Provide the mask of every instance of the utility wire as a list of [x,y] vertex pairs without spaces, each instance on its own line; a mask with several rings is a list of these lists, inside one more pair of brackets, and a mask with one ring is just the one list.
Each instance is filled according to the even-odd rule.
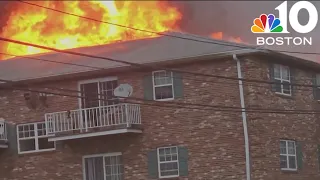
[[[27,45],[36,47],[46,49],[53,51],[64,52],[65,54],[65,51],[63,51],[56,49],[43,46],[36,45],[28,43],[25,43],[20,41],[21,42],[19,43],[24,43],[24,45]],[[134,64],[135,66],[140,65],[140,66],[143,64],[137,64],[135,63],[133,64],[129,62],[122,61],[109,58],[104,58],[102,57],[104,59],[110,60],[121,63],[129,64],[133,66]],[[83,56],[95,58],[102,58],[90,55],[79,53],[67,51],[70,54]],[[313,86],[303,85],[295,84],[297,86],[305,86],[312,87],[316,87],[318,86]],[[274,84],[283,84],[281,83],[273,82],[269,82],[267,83]],[[219,76],[221,77],[216,76],[214,77],[223,78],[231,78],[229,77],[225,77]],[[239,78],[236,78],[232,80],[240,80]],[[201,75],[203,76],[205,74],[198,74],[196,75]],[[248,81],[244,79],[241,79],[241,80],[246,81]],[[14,43],[18,43],[19,41],[14,42]],[[255,81],[251,81],[253,82],[257,82],[256,79]],[[2,40],[5,40],[5,38],[2,38]],[[262,83],[261,82],[260,79],[258,82]],[[11,40],[11,42],[14,41],[16,40]],[[183,72],[186,73],[191,73],[189,72]],[[213,76],[211,75],[210,75],[211,77]],[[290,84],[293,85],[295,85],[294,84]],[[173,70],[176,71],[178,70]],[[52,94],[54,93],[49,93]],[[206,76],[208,76],[207,74]],[[249,82],[251,82],[250,80]]]
[[[262,47],[253,46],[236,44],[234,43],[225,43],[213,42],[213,40],[209,40],[207,41],[190,38],[182,37],[169,34],[165,33],[157,32],[154,31],[141,29],[123,25],[105,21],[99,20],[93,18],[82,16],[75,14],[55,9],[47,7],[32,3],[20,0],[17,1],[33,6],[36,6],[45,9],[76,17],[85,19],[101,23],[103,23],[120,27],[133,30],[138,31],[165,36],[181,39],[188,40],[205,43],[221,45],[235,47],[247,49],[252,49],[256,50],[257,48],[262,49]],[[296,51],[276,50],[264,49],[265,50],[286,53],[300,54],[319,55],[320,55],[320,53],[314,52],[304,52]],[[202,37],[201,37],[201,39],[206,39]]]
[[[299,111],[295,110],[269,110],[271,111],[248,109],[249,108],[244,109],[235,107],[215,106],[211,105],[201,105],[202,108],[197,107],[197,104],[191,104],[172,102],[162,102],[149,100],[153,102],[151,103],[146,102],[144,99],[135,98],[134,100],[142,101],[143,102],[131,101],[125,100],[125,102],[151,106],[164,107],[169,108],[167,107],[180,108],[203,110],[211,110],[225,112],[242,112],[244,111],[250,113],[248,112],[255,113],[267,113],[288,114],[320,114],[320,111],[304,110]],[[19,88],[14,88],[6,87],[5,89],[17,90],[31,92],[50,94],[59,95],[57,96],[74,97],[86,99],[86,97],[77,95],[72,95],[57,93],[45,91],[29,89]],[[106,101],[107,99],[96,98],[94,99],[89,99],[92,100],[101,100]]]
[[[194,72],[181,70],[168,68],[161,68],[158,66],[153,66],[144,64],[134,63],[126,61],[111,58],[81,53],[65,50],[61,50],[54,48],[49,47],[35,44],[26,42],[19,41],[11,39],[0,37],[0,40],[3,41],[10,42],[14,43],[28,46],[32,46],[38,48],[64,53],[69,54],[97,59],[101,59],[103,60],[115,62],[129,65],[140,68],[145,68],[149,70],[151,69],[153,70],[157,70],[161,69],[176,72],[187,74],[193,74],[191,75],[201,76],[212,77],[230,80],[241,80],[245,82],[261,83],[270,84],[286,84],[284,83],[283,83],[268,81],[253,79],[247,79],[241,78],[231,77],[216,75],[201,73]],[[314,85],[306,85],[302,84],[290,83],[291,86],[312,87],[320,87],[320,86]]]
[[[129,100],[141,101],[144,103],[151,102],[149,103],[154,103],[159,104],[164,106],[162,107],[168,107],[168,105],[172,105],[173,104],[186,108],[189,106],[196,106],[204,108],[220,108],[216,111],[240,112],[244,111],[249,112],[255,112],[276,113],[287,113],[308,114],[316,114],[320,113],[320,111],[306,110],[283,110],[275,109],[255,108],[243,108],[231,106],[210,105],[202,104],[189,103],[171,102],[162,102],[150,100],[144,100],[146,99],[127,97],[129,98],[125,98]],[[18,90],[23,91],[40,93],[58,95],[58,96],[73,97],[85,99],[87,99],[87,97],[78,95],[74,95],[64,94],[46,91],[21,88],[13,87],[5,87],[4,89]],[[95,98],[89,100],[98,100],[107,101],[107,99]],[[111,96],[114,98],[118,98],[120,97]],[[211,110],[215,110],[217,109],[213,109]]]
[[[71,65],[75,66],[84,67],[90,68],[98,70],[107,70],[109,69],[93,66],[91,66],[73,63],[69,63],[58,61],[51,60],[40,58],[38,58],[27,56],[16,55],[5,53],[0,52],[0,54],[11,56],[15,56],[18,57],[23,58],[40,61],[55,63],[60,64]],[[219,81],[201,79],[191,78],[184,76],[183,78],[177,77],[171,77],[171,75],[170,78],[177,79],[185,79],[194,81],[199,82],[205,82],[219,84],[224,84],[224,87],[226,83],[230,85],[226,87],[235,87],[231,85],[235,85],[238,85],[238,83],[225,82],[217,82]],[[45,88],[56,90],[69,91],[74,91],[79,92],[79,91],[53,87],[47,87]],[[252,84],[248,86],[255,87],[262,87],[264,88],[268,86],[263,85],[254,85]],[[14,82],[10,81],[4,79],[0,79],[0,81],[9,83],[13,83]],[[310,91],[310,89],[304,88],[300,89],[295,89],[298,90]],[[302,80],[305,80],[309,78],[306,78]],[[165,76],[165,77],[169,77],[169,76]],[[280,84],[282,83],[277,83]],[[298,80],[297,78],[296,80]],[[311,81],[311,78],[310,79]]]

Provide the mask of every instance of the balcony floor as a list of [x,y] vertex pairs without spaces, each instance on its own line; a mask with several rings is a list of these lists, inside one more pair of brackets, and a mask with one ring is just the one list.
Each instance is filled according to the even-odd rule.
[[7,141],[1,140],[0,141],[0,148],[8,148],[8,146]]
[[131,125],[131,127],[127,127],[126,125],[113,125],[115,126],[101,127],[91,128],[86,132],[78,130],[76,130],[65,132],[57,133],[53,136],[49,137],[48,141],[58,141],[75,139],[91,137],[109,135],[115,134],[132,133],[142,133],[142,129],[141,125]]

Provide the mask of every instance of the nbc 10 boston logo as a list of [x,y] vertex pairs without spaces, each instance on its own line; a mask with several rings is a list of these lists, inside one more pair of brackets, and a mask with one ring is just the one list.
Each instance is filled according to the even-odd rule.
[[[274,9],[279,12],[278,18],[273,14],[261,14],[259,18],[255,18],[252,25],[251,29],[252,33],[260,33],[265,35],[270,34],[277,35],[274,37],[257,37],[256,40],[257,45],[298,45],[296,46],[303,45],[312,45],[312,37],[303,36],[314,30],[317,25],[318,21],[318,12],[315,6],[311,3],[307,1],[300,1],[295,3],[291,8],[288,14],[288,6],[287,1],[285,1]],[[307,23],[303,25],[299,22],[298,18],[299,12],[303,9],[307,10],[309,15],[309,19]],[[297,37],[289,36],[291,34],[288,30],[288,23],[294,31],[301,34],[301,37]],[[283,35],[287,33],[289,35]]]

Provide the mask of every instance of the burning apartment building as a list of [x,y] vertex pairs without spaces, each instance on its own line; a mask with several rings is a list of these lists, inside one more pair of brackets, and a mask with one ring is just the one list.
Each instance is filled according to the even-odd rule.
[[[156,7],[159,14],[166,12],[163,18],[159,17],[149,28],[144,21],[141,27],[162,33],[139,32],[132,29],[118,33],[118,27],[109,25],[104,27],[99,23],[92,20],[69,20],[67,15],[63,15],[55,27],[48,26],[58,22],[56,12],[51,15],[38,6],[26,4],[21,7],[32,20],[36,19],[33,24],[10,25],[18,21],[17,16],[12,16],[1,36],[4,61],[0,61],[0,143],[0,179],[11,180],[15,179],[100,180],[116,180],[185,179],[195,180],[214,179],[242,179],[315,180],[320,178],[319,169],[319,143],[318,100],[320,99],[318,87],[320,64],[277,52],[239,43],[222,41],[186,33],[167,31],[174,28],[181,15],[175,7],[165,6],[161,3],[147,3],[144,14],[134,14],[140,18]],[[121,24],[120,18],[126,17],[125,21],[134,22],[124,9],[135,9],[137,5],[127,1],[116,4],[109,2],[88,2],[49,2],[35,4],[55,9],[63,9],[69,12],[86,16],[93,14],[91,19],[109,20]],[[215,38],[222,38],[223,34],[218,32],[211,35]],[[104,16],[97,16],[102,9],[109,13]],[[83,27],[83,34],[76,34],[76,30]],[[54,31],[67,33],[53,35]],[[240,38],[235,38],[231,41],[241,42]],[[26,30],[21,32],[13,28],[21,28]],[[35,45],[53,48],[42,49]],[[13,15],[19,11],[12,11]]]

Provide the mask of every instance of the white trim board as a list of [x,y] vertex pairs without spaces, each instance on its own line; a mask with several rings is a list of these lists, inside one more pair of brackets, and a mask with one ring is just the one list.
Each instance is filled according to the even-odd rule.
[[84,138],[91,137],[107,135],[115,134],[132,133],[142,133],[142,130],[126,129],[121,129],[117,130],[114,130],[98,132],[82,134],[73,135],[58,137],[49,137],[48,141],[50,142],[53,141],[58,141],[74,139]]
[[0,145],[0,148],[8,148],[8,145]]

